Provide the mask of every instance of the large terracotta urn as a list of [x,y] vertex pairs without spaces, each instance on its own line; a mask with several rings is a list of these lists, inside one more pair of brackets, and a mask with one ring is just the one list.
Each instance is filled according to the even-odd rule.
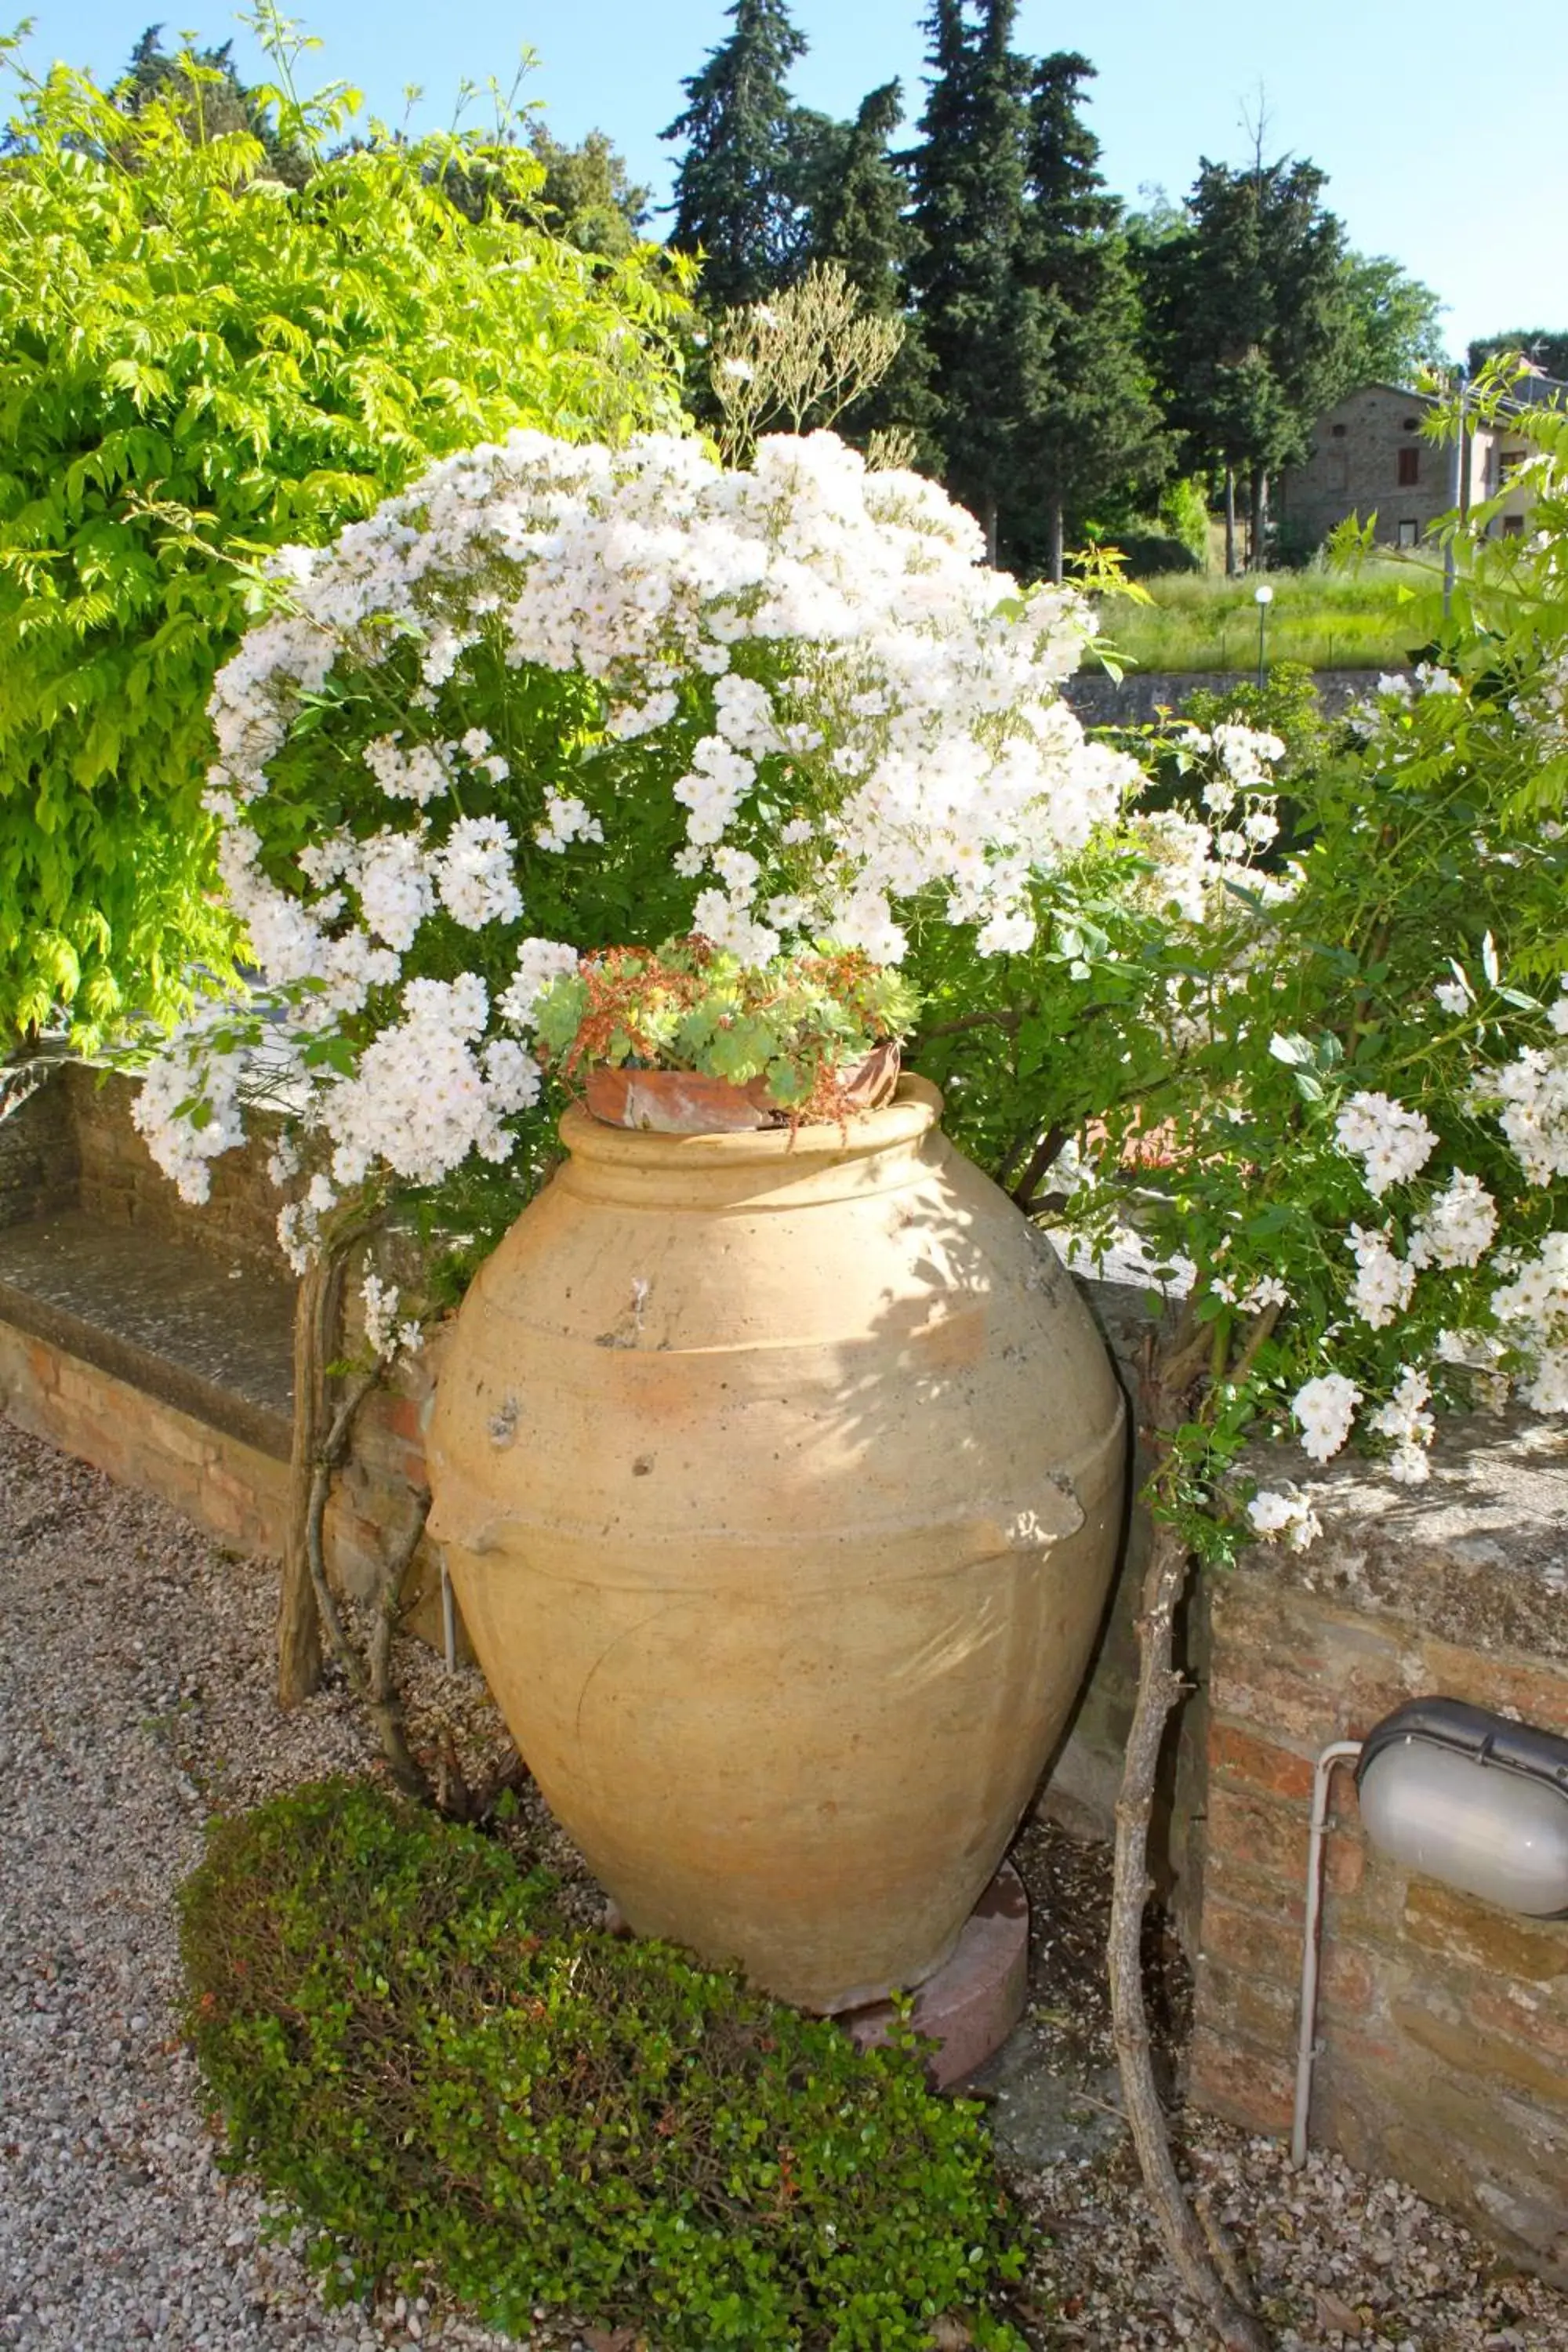
[[997,1864],[1074,1703],[1102,1611],[1118,1534],[1124,1460],[1123,1408],[1101,1341],[1051,1246],[942,1135],[936,1090],[907,1078],[890,1106],[838,1126],[682,1137],[614,1129],[574,1109],[562,1123],[568,1160],[486,1264],[464,1303],[443,1365],[429,1437],[432,1516],[484,1674],[545,1797],[637,1932],[677,1940],[804,2008],[831,2012],[921,1982],[942,1964]]

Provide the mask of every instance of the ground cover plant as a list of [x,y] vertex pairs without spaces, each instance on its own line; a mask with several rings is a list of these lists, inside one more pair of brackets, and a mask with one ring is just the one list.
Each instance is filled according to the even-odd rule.
[[279,86],[253,94],[265,129],[299,163],[303,185],[284,184],[262,140],[247,128],[205,129],[204,100],[226,95],[222,74],[192,59],[141,104],[121,108],[83,76],[58,66],[40,81],[24,70],[16,39],[0,40],[18,89],[0,173],[0,1052],[63,1018],[89,1047],[132,1013],[173,1020],[190,1000],[193,967],[227,973],[239,933],[214,888],[214,825],[203,804],[210,684],[254,612],[255,563],[279,544],[323,541],[442,453],[530,424],[580,440],[679,418],[672,336],[684,310],[674,268],[641,247],[609,261],[549,235],[536,205],[544,169],[504,132],[405,141],[380,129],[346,146],[349,92],[294,95],[291,29],[265,4],[254,24],[271,51]]
[[647,2329],[662,2352],[787,2346],[883,2352],[928,2345],[935,2319],[963,2319],[969,2341],[1001,2351],[1022,2341],[995,2307],[1023,2266],[976,2105],[931,2095],[913,2043],[861,2054],[832,2022],[806,2019],[659,1945],[627,1943],[570,1925],[542,1873],[523,1871],[501,1845],[357,1781],[316,1783],[210,1829],[207,1853],[182,1897],[189,2032],[226,2130],[229,2162],[254,2171],[312,2231],[312,2259],[338,2296],[370,2286],[454,2293],[491,2323],[526,2337],[535,2305]]
[[[1409,565],[1373,561],[1347,574],[1314,565],[1300,572],[1271,572],[1267,581],[1274,594],[1267,617],[1267,659],[1323,668],[1390,670],[1405,666],[1426,635],[1417,625],[1416,594]],[[1143,671],[1251,671],[1257,668],[1258,646],[1258,577],[1179,572],[1155,575],[1140,582],[1150,601],[1111,594],[1101,602],[1101,625],[1120,656]]]

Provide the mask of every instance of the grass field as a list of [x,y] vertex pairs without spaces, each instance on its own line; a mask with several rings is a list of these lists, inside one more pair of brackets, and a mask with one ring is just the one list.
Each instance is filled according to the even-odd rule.
[[[1268,577],[1274,594],[1267,617],[1266,655],[1269,662],[1289,660],[1318,668],[1387,668],[1402,663],[1432,635],[1433,617],[1427,595],[1431,575],[1411,565],[1391,562],[1369,564],[1354,573],[1276,572]],[[1231,580],[1215,574],[1175,573],[1155,576],[1143,583],[1153,601],[1144,605],[1125,597],[1105,598],[1100,604],[1102,631],[1122,656],[1144,671],[1247,670],[1257,665],[1258,646],[1258,575]]]

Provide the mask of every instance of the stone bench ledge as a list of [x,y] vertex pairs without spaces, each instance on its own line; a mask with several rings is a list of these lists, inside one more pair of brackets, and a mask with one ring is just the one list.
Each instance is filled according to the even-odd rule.
[[132,1227],[110,1224],[76,1208],[0,1228],[0,1321],[60,1349],[279,1460],[289,1459],[291,1432],[293,1285],[245,1261],[232,1264]]
[[1261,1487],[1277,1487],[1288,1476],[1310,1500],[1323,1533],[1302,1553],[1282,1544],[1256,1547],[1244,1556],[1241,1566],[1359,1613],[1414,1622],[1433,1638],[1488,1652],[1505,1649],[1568,1664],[1568,1431],[1560,1420],[1521,1412],[1438,1417],[1428,1482],[1412,1486],[1394,1483],[1381,1464],[1347,1449],[1325,1466],[1315,1466],[1294,1444],[1252,1451],[1245,1465]]

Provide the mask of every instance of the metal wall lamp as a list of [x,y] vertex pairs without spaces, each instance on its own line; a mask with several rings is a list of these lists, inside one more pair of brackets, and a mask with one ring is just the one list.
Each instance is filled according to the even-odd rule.
[[1363,1828],[1374,1847],[1405,1867],[1513,1912],[1538,1918],[1568,1918],[1568,1738],[1450,1698],[1427,1696],[1403,1706],[1375,1726],[1363,1741],[1331,1742],[1316,1760],[1310,1842],[1292,2161],[1304,2164],[1315,2055],[1323,1854],[1331,1783],[1337,1766],[1353,1762]]

